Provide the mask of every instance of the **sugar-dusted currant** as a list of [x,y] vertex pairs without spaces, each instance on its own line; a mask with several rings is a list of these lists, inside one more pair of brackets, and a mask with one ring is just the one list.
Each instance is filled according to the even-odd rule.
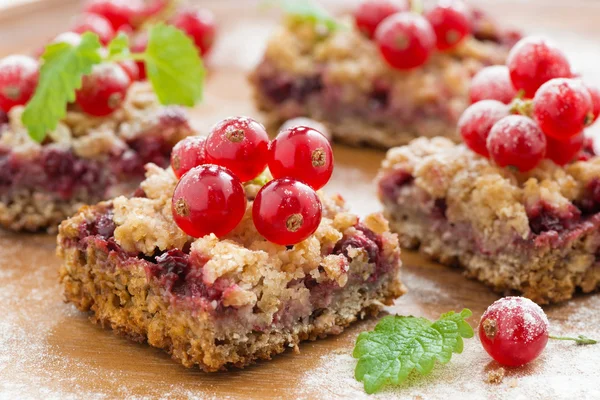
[[[141,53],[145,51],[147,47],[148,42],[148,38],[147,33],[143,32],[135,37],[132,42],[130,48],[131,52],[136,53]],[[143,61],[136,61],[136,66],[137,64],[138,70],[139,80],[144,80],[147,78],[145,64]]]
[[112,63],[104,63],[95,66],[90,74],[83,77],[81,88],[76,93],[76,102],[82,110],[88,114],[95,116],[105,116],[110,114],[120,107],[124,100],[131,81],[128,75],[119,65]]
[[213,232],[218,238],[226,235],[238,225],[245,213],[247,200],[241,181],[227,169],[217,165],[201,165],[193,168],[183,175],[176,186],[172,200],[172,209],[173,217],[178,226],[187,234],[194,237],[202,237]]
[[216,30],[216,25],[214,16],[211,11],[204,9],[194,10],[196,9],[189,9],[179,12],[173,19],[172,24],[185,32],[193,39],[196,46],[202,55],[206,55],[211,49],[214,42]]
[[260,174],[266,168],[269,158],[269,138],[264,126],[249,117],[232,117],[219,122],[211,129],[206,142],[206,156],[208,162],[226,167],[244,182],[251,180]]
[[496,122],[509,115],[509,110],[508,106],[496,100],[482,100],[468,107],[461,116],[458,122],[458,130],[467,146],[473,151],[488,158],[489,154],[487,147],[487,139],[492,128]]
[[106,18],[111,24],[114,30],[118,30],[124,26],[135,26],[139,24],[144,12],[145,8],[143,0],[91,0],[84,9],[85,12],[96,14]]
[[528,171],[536,167],[546,154],[546,137],[535,122],[530,118],[520,115],[509,115],[495,123],[492,128],[487,139],[487,148],[491,158],[495,163],[501,167],[511,166],[516,168],[522,172]]
[[269,168],[274,178],[292,178],[305,183],[316,190],[320,189],[330,180],[333,169],[333,152],[328,140],[317,130],[304,126],[297,126],[282,131],[272,142],[270,148]]
[[496,100],[508,105],[516,96],[517,92],[511,83],[509,72],[507,67],[503,65],[496,65],[483,68],[474,76],[471,82],[469,94],[471,103],[475,103],[482,100]]
[[80,34],[87,32],[92,32],[97,34],[102,44],[105,45],[109,43],[115,36],[115,32],[110,22],[105,18],[97,14],[87,13],[83,13],[76,19],[70,31]]
[[455,47],[465,38],[471,33],[471,28],[470,11],[465,3],[461,0],[448,0],[446,1],[441,1],[432,8],[425,14],[425,18],[429,21],[436,35],[436,46],[438,50],[447,50]]
[[399,12],[408,11],[410,7],[407,0],[366,0],[361,2],[357,8],[355,9],[353,14],[356,26],[360,31],[368,37],[372,38],[378,25],[386,18],[391,15]]
[[546,137],[547,146],[546,151],[546,158],[551,160],[558,165],[562,166],[574,160],[583,148],[585,140],[585,136],[582,132],[565,140],[559,140],[549,136]]
[[131,60],[123,60],[125,61],[118,62],[118,64],[126,73],[129,77],[131,81],[132,82],[140,80],[140,72],[138,64],[135,61]]
[[175,144],[171,153],[171,166],[177,178],[179,178],[194,167],[206,164],[205,146],[206,138],[199,136],[190,136]]
[[14,106],[23,105],[32,97],[38,82],[39,74],[39,65],[37,61],[30,57],[23,55],[12,55],[0,60],[0,108],[6,112],[10,111]]
[[322,212],[322,206],[318,196],[312,188],[305,184],[295,180],[285,178],[270,180],[258,193],[253,204],[252,214],[254,223],[258,232],[268,240],[274,243],[282,245],[292,245],[298,243],[307,238],[316,231],[321,220]]
[[596,121],[600,115],[600,87],[584,82],[584,84],[587,88],[591,96],[592,103],[593,107],[592,106],[593,110],[592,112],[593,114],[592,123]]

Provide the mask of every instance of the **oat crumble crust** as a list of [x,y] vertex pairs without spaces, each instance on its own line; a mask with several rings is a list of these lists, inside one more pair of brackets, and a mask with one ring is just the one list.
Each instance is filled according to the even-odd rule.
[[[368,39],[355,28],[341,29],[327,35],[310,23],[288,19],[270,38],[262,62],[250,76],[250,80],[255,89],[255,99],[260,109],[267,114],[269,128],[276,129],[285,121],[293,117],[307,116],[325,124],[332,132],[335,139],[354,145],[368,144],[374,146],[387,148],[407,143],[418,136],[446,136],[458,141],[454,126],[459,116],[469,104],[468,91],[471,78],[483,66],[504,63],[510,45],[469,38],[450,52],[435,52],[427,64],[408,72],[394,70],[385,63],[373,41]],[[295,81],[320,75],[322,85],[328,88],[323,95],[299,94],[303,100],[286,99],[282,101],[272,101],[262,86],[264,81],[276,82],[284,77]],[[358,114],[358,110],[372,108],[371,95],[385,87],[387,100],[394,109],[403,109],[406,119],[425,114],[411,123],[404,121],[397,123],[398,113],[388,113],[384,123],[369,121]],[[327,110],[331,98],[335,98],[342,108],[352,110],[339,117],[332,117],[332,110]],[[353,104],[357,109],[352,111]]]
[[[195,133],[189,125],[170,126],[161,126],[160,118],[178,117],[175,108],[166,108],[160,105],[150,85],[146,82],[134,82],[130,88],[123,106],[107,117],[92,117],[74,108],[68,110],[66,116],[41,144],[30,139],[26,128],[21,124],[21,117],[24,107],[14,107],[9,114],[9,124],[3,130],[0,126],[0,150],[12,158],[17,158],[24,164],[39,161],[43,151],[53,151],[72,154],[76,160],[86,160],[99,166],[105,163],[112,163],[117,159],[124,162],[136,154],[130,144],[138,139],[159,138],[171,147],[181,139]],[[104,194],[90,193],[84,188],[79,188],[67,198],[58,196],[50,190],[28,187],[18,187],[0,195],[0,226],[17,231],[23,230],[32,231],[47,229],[51,232],[56,231],[59,222],[72,215],[84,204],[93,204],[101,200],[130,192],[140,181],[142,177],[124,176],[113,176],[108,172],[102,172],[104,178],[111,181],[108,185]]]
[[[251,218],[251,202],[242,221],[236,229],[220,240],[212,234],[198,239],[189,238],[176,225],[171,216],[171,196],[177,181],[172,171],[149,165],[146,179],[141,185],[146,197],[120,197],[93,207],[85,207],[77,215],[61,223],[58,239],[58,254],[64,262],[59,273],[66,299],[84,311],[92,310],[92,319],[132,338],[166,350],[172,357],[188,367],[196,365],[209,372],[232,366],[242,367],[258,359],[267,359],[289,347],[296,347],[300,341],[339,333],[352,322],[369,314],[377,314],[383,304],[389,304],[404,291],[398,275],[400,265],[398,241],[381,214],[371,215],[360,221],[368,230],[381,237],[380,258],[390,265],[390,270],[374,280],[369,280],[378,265],[371,263],[365,247],[347,247],[348,259],[343,253],[333,254],[333,248],[343,239],[357,234],[358,217],[347,212],[342,198],[338,196],[329,197],[319,193],[323,203],[323,219],[317,231],[303,242],[288,248],[268,242],[257,233]],[[201,307],[191,308],[186,303],[173,300],[160,283],[145,272],[146,261],[158,252],[188,247],[190,260],[202,260],[201,275],[203,286],[215,287],[225,280],[228,286],[218,302],[214,301],[205,309]],[[111,206],[113,211],[114,245],[134,257],[124,260],[109,254],[91,240],[84,250],[76,245],[82,224],[95,220],[99,211]],[[250,201],[259,187],[250,185],[245,188]],[[311,289],[300,283],[308,280],[315,283]],[[331,301],[326,307],[317,305],[330,297]]]
[[[443,263],[465,267],[468,276],[474,277],[503,292],[519,292],[539,303],[557,302],[571,298],[577,287],[588,293],[600,286],[600,267],[595,254],[600,245],[597,210],[579,219],[581,212],[575,205],[584,204],[590,193],[590,187],[600,180],[600,157],[560,167],[546,159],[538,167],[526,173],[520,173],[508,168],[500,168],[461,145],[457,145],[445,138],[418,138],[407,145],[389,150],[379,173],[380,197],[392,230],[398,233],[402,246],[416,248]],[[535,232],[531,221],[546,210],[551,210],[550,228]],[[387,186],[386,179],[400,179],[397,184]],[[570,219],[576,219],[576,224],[568,225]]]

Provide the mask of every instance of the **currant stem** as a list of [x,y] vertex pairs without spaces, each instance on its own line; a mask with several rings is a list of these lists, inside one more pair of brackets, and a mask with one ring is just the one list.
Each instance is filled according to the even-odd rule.
[[571,337],[555,336],[549,335],[549,338],[555,340],[571,341],[575,341],[578,345],[587,345],[596,344],[599,342],[598,341],[587,337],[583,335],[580,335],[576,337]]
[[417,14],[422,14],[423,12],[423,4],[422,0],[410,0],[410,11]]

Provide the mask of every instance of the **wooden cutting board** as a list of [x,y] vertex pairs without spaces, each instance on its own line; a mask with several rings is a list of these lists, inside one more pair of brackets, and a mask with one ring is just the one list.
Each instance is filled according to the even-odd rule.
[[[600,356],[600,346],[580,347],[567,343],[550,343],[543,356],[528,367],[507,371],[502,384],[486,383],[488,373],[499,368],[482,349],[477,339],[468,340],[463,354],[454,356],[450,364],[437,367],[430,377],[415,377],[399,388],[385,390],[376,396],[367,396],[352,375],[355,362],[350,355],[358,332],[374,327],[376,320],[367,320],[356,324],[339,336],[300,345],[301,354],[289,352],[243,370],[209,374],[179,366],[159,350],[130,342],[90,323],[86,316],[63,302],[57,280],[58,261],[54,254],[55,237],[43,235],[19,235],[2,232],[0,236],[0,399],[139,398],[196,398],[200,399],[247,398],[311,398],[504,399],[600,399],[598,360]],[[222,117],[238,114],[257,116],[244,75],[258,60],[269,32],[277,21],[275,16],[258,12],[255,2],[231,0],[202,2],[217,13],[220,29],[219,41],[209,61],[210,68],[205,102],[193,112],[196,125],[203,131]],[[593,1],[495,1],[482,4],[503,21],[531,32],[551,35],[568,51],[579,71],[596,83],[600,83],[600,48],[597,38],[600,33],[600,4]],[[417,254],[404,251],[404,281],[409,290],[388,312],[437,318],[443,312],[469,307],[474,313],[470,324],[476,326],[481,313],[498,297],[481,284],[465,279],[459,270],[448,269],[427,261]],[[65,27],[79,5],[73,0],[45,0],[0,10],[0,56],[37,47]],[[381,209],[375,195],[373,180],[384,153],[335,146],[336,170],[327,190],[340,192],[360,215]],[[554,334],[584,334],[600,339],[600,295],[580,295],[571,302],[546,308]],[[349,7],[349,2],[329,1],[333,7]]]

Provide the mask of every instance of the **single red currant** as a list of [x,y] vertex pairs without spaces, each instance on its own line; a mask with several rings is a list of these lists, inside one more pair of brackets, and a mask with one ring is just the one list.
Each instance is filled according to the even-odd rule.
[[447,50],[455,47],[465,38],[471,33],[471,28],[470,11],[466,4],[460,0],[446,0],[440,2],[425,14],[425,18],[429,21],[435,33],[437,39],[436,44],[437,49],[442,50]]
[[99,15],[107,19],[111,24],[115,31],[125,25],[136,26],[141,22],[140,18],[143,14],[145,8],[143,0],[91,0],[84,9],[85,12]]
[[109,43],[115,36],[115,32],[110,22],[105,18],[99,15],[90,13],[84,13],[77,18],[71,30],[73,32],[81,34],[87,32],[91,32],[97,34],[102,44],[105,45]]
[[140,80],[140,73],[139,68],[136,62],[132,60],[123,60],[125,61],[118,62],[118,64],[126,73],[129,77],[131,81],[132,82]]
[[274,178],[290,178],[298,180],[310,186],[315,190],[322,188],[330,179],[333,171],[333,152],[328,140],[317,130],[303,126],[297,126],[280,132],[276,139],[272,141],[270,148],[269,168]]
[[[135,38],[132,43],[130,49],[132,53],[142,53],[146,50],[148,42],[148,35],[144,32]],[[147,76],[146,72],[145,63],[142,61],[135,61],[138,68],[139,80],[146,80]]]
[[80,34],[74,32],[68,31],[60,34],[55,37],[51,42],[52,43],[64,43],[73,46],[78,46],[81,42],[82,39]]
[[128,75],[119,65],[110,63],[105,63],[94,66],[91,74],[83,77],[82,86],[76,93],[76,102],[83,111],[90,115],[97,116],[105,116],[110,114],[120,107],[124,100],[128,89],[131,83]]
[[230,117],[216,124],[208,135],[206,143],[206,154],[208,162],[226,167],[244,182],[251,180],[260,174],[267,167],[269,152],[269,139],[265,128],[255,120],[245,117]]
[[183,31],[192,38],[196,46],[202,55],[206,55],[211,49],[214,42],[216,31],[216,25],[214,16],[211,11],[206,9],[194,10],[190,9],[179,12],[173,19],[172,24]]
[[172,211],[174,220],[181,229],[187,234],[194,237],[202,237],[213,232],[218,237],[224,236],[236,227],[242,219],[245,213],[247,201],[244,189],[239,179],[226,169],[215,165],[201,165],[193,168],[183,175],[175,188],[172,200]]
[[560,78],[556,78],[545,83],[538,89],[533,100],[533,117],[537,122],[539,126],[546,135],[561,140],[569,138],[582,132],[584,128],[592,122],[593,118],[593,106],[591,96],[589,91],[580,80]]
[[410,7],[407,0],[363,0],[354,11],[353,15],[355,20],[356,27],[365,35],[369,38],[373,37],[378,26],[384,19],[393,14],[400,12],[408,11]]
[[600,87],[586,83],[584,81],[584,84],[590,93],[593,106],[593,116],[592,123],[596,121],[600,115]]
[[482,316],[479,326],[479,337],[484,348],[493,359],[505,366],[516,367],[529,363],[538,357],[546,346],[549,336],[548,332],[549,323],[543,310],[535,302],[523,297],[507,297],[498,300],[489,307]]
[[487,139],[487,148],[490,155],[494,162],[501,167],[511,166],[516,168],[523,172],[531,170],[538,165],[540,161],[544,158],[546,150],[546,138],[536,123],[530,118],[520,115],[509,115],[495,123],[491,130]]
[[435,33],[429,22],[423,17],[417,14],[409,12],[404,12],[391,15],[382,21],[376,30],[375,35],[375,40],[382,56],[391,67],[402,70],[407,70],[423,65],[429,58],[435,46],[436,40]]
[[258,232],[271,242],[282,245],[294,245],[304,240],[316,231],[320,223],[322,215],[322,207],[319,197],[313,189],[298,181],[284,178],[272,180],[262,187],[254,200],[252,213],[254,223]]
[[547,142],[546,157],[554,162],[558,165],[562,166],[574,160],[579,153],[583,148],[585,136],[582,132],[565,140],[558,140],[549,136],[546,137]]
[[206,138],[199,136],[190,136],[177,143],[173,148],[171,155],[171,166],[176,176],[179,178],[192,168],[201,165],[206,164],[205,146]]
[[485,157],[489,157],[489,153],[487,147],[487,139],[494,124],[503,118],[509,115],[509,107],[506,105],[496,100],[482,100],[472,105],[465,110],[458,121],[458,129],[466,145],[473,151]]
[[532,36],[521,39],[511,50],[508,55],[506,65],[508,66],[512,83],[517,90],[523,90],[526,98],[532,98],[539,87],[546,82],[554,78],[571,77],[571,70],[570,65],[564,53],[551,42],[543,38]]
[[0,109],[4,110],[8,113],[14,106],[23,105],[31,98],[36,88],[39,76],[39,65],[37,61],[29,56],[21,55],[12,55],[0,60]]
[[475,103],[479,101],[487,99],[500,101],[505,104],[509,104],[516,96],[517,92],[510,79],[508,68],[505,66],[496,65],[483,68],[472,79],[469,92],[471,103]]

